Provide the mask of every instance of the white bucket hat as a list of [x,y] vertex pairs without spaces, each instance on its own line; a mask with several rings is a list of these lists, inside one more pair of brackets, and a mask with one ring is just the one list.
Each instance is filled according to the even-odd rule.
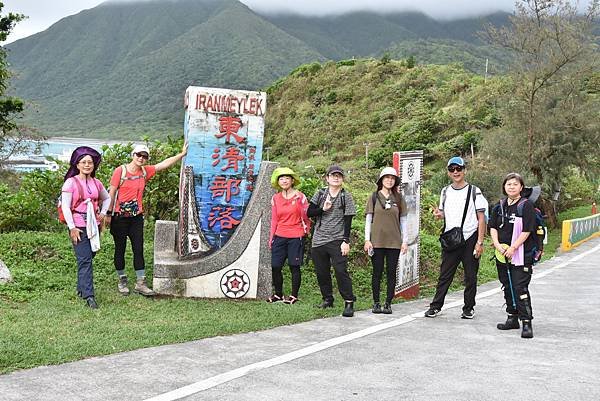
[[396,180],[394,187],[400,184],[400,179],[397,172],[395,168],[391,167],[386,167],[381,170],[378,180],[377,181],[378,186],[380,184],[384,176],[389,175],[394,176]]

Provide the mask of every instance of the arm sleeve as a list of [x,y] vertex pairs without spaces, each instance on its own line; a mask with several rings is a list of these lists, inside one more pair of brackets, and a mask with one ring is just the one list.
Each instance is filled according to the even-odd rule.
[[365,230],[364,234],[365,238],[365,241],[370,241],[371,237],[371,227],[373,218],[373,214],[371,213],[365,215]]
[[76,227],[74,221],[71,209],[72,197],[73,194],[70,192],[63,191],[61,195],[61,208],[66,222],[69,229],[72,229]]
[[312,202],[312,200],[311,199],[307,212],[308,217],[314,217],[319,216],[323,214],[323,209],[319,206]]
[[444,193],[446,188],[443,188],[440,194],[440,198],[439,202],[438,209],[443,211],[443,203]]
[[350,235],[351,229],[351,225],[353,217],[353,215],[348,215],[344,216],[344,240],[347,242],[349,242]]
[[102,186],[102,191],[100,195],[100,198],[102,201],[100,213],[104,215],[106,215],[111,202],[111,199],[107,190],[103,187]]
[[530,233],[535,232],[536,228],[535,223],[535,211],[533,206],[531,202],[527,201],[523,206],[523,232],[528,232]]
[[478,187],[474,187],[475,192],[476,190],[475,207],[477,211],[486,211],[488,208],[488,202],[484,196],[483,196],[481,191]]
[[404,215],[400,217],[400,223],[402,242],[405,243],[403,242],[408,242],[407,220],[407,217],[408,216]]

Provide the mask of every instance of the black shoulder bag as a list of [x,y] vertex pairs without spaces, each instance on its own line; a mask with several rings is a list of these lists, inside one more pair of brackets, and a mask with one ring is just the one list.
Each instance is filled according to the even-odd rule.
[[467,212],[471,193],[471,185],[469,185],[467,196],[461,223],[461,227],[455,227],[445,232],[445,222],[439,239],[441,244],[442,249],[447,252],[455,250],[465,245],[465,239],[463,235],[463,227]]

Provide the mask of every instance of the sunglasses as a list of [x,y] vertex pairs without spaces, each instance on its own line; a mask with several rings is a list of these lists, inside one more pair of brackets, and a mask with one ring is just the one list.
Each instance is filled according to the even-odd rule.
[[459,172],[463,171],[464,167],[460,166],[450,166],[447,168],[448,172]]
[[134,155],[137,157],[143,158],[143,159],[147,160],[149,159],[149,155],[145,153],[137,152]]

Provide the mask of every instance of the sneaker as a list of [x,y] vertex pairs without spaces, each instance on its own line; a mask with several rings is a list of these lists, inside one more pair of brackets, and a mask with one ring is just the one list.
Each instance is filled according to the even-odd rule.
[[441,310],[436,308],[431,307],[430,309],[425,312],[424,316],[426,317],[433,318],[440,314],[441,312]]
[[87,298],[86,299],[87,306],[91,308],[92,309],[98,309],[98,305],[96,302],[94,297],[92,296]]
[[334,307],[334,303],[333,300],[322,300],[324,301],[320,304],[316,306],[321,309],[332,308]]
[[273,293],[266,301],[266,302],[271,303],[283,302],[285,297],[274,294]]
[[155,292],[147,286],[146,282],[145,277],[142,277],[138,279],[137,280],[133,291],[144,296],[154,296]]
[[286,304],[290,304],[290,305],[294,304],[300,300],[296,297],[292,295],[292,296],[287,297],[282,301]]
[[391,304],[386,302],[383,307],[382,312],[384,314],[392,314],[393,312],[391,306]]
[[378,314],[382,313],[382,309],[380,304],[381,303],[377,302],[373,304],[372,313],[374,314]]
[[461,318],[464,319],[473,319],[474,317],[474,313],[475,313],[473,309],[469,309],[471,310],[463,310],[462,315],[461,313]]
[[119,276],[118,288],[118,292],[122,295],[127,297],[130,293],[130,291],[128,287],[128,281],[127,276]]

